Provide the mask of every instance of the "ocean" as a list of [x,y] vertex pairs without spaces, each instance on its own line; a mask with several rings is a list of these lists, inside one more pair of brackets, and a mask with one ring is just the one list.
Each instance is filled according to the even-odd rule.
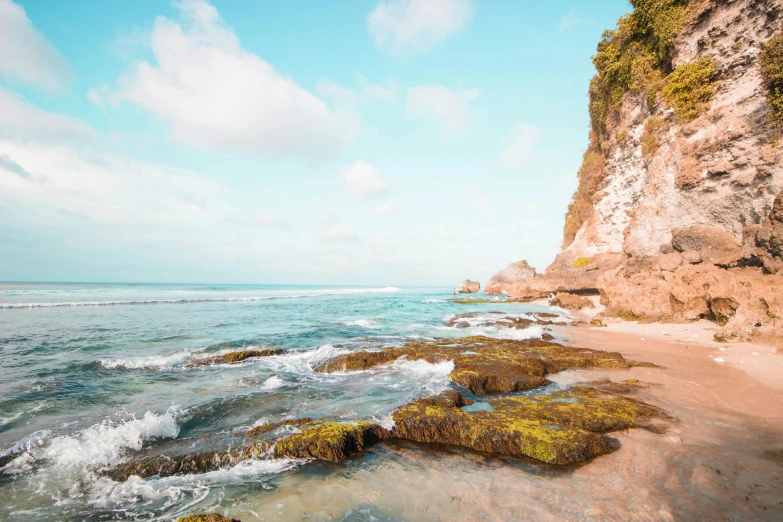
[[[429,461],[435,470],[444,461],[416,447],[380,448],[346,464],[336,465],[281,459],[247,461],[233,467],[203,474],[143,480],[135,477],[118,484],[100,472],[130,459],[140,450],[220,433],[231,433],[272,421],[304,416],[345,420],[368,419],[388,426],[392,411],[415,399],[447,389],[452,363],[431,364],[420,361],[399,361],[385,368],[355,373],[315,373],[315,364],[347,351],[400,345],[410,339],[467,335],[512,336],[520,339],[541,336],[541,327],[503,331],[475,328],[445,328],[444,319],[456,313],[498,309],[493,303],[453,304],[450,288],[346,287],[266,285],[96,284],[2,283],[0,289],[0,463],[0,520],[172,520],[195,511],[240,509],[243,521],[276,519],[343,520],[407,520],[404,505],[418,489],[413,481],[410,491],[400,491],[398,465],[414,472]],[[188,366],[205,357],[258,346],[282,347],[287,353],[231,365]],[[329,493],[329,485],[375,465],[384,469],[368,476],[390,496]],[[518,303],[503,303],[502,311],[518,315],[544,308]],[[413,454],[412,462],[400,463],[401,455]]]

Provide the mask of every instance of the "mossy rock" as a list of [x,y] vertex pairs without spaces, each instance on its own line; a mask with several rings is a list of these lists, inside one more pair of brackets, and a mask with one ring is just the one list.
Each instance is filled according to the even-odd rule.
[[185,517],[178,519],[178,522],[242,522],[237,519],[230,519],[221,515],[214,513],[205,514],[193,515]]
[[592,258],[586,257],[579,257],[573,262],[572,266],[577,269],[586,267],[592,263]]
[[394,437],[422,443],[445,444],[501,456],[530,458],[550,464],[563,465],[579,463],[611,451],[610,439],[603,432],[650,426],[649,421],[656,417],[666,417],[659,408],[623,396],[584,386],[577,387],[543,396],[518,396],[488,400],[486,409],[465,410],[460,407],[460,401],[453,398],[420,400],[397,411],[393,416],[396,425],[392,433]]
[[767,91],[767,99],[770,106],[772,119],[779,128],[783,128],[783,32],[776,35],[765,43],[759,58],[760,67],[763,84]]
[[276,422],[268,423],[252,428],[245,433],[245,436],[254,437],[262,435],[285,426],[302,426],[313,422],[314,418],[306,417],[304,418],[294,419],[290,419]]
[[328,422],[320,422],[304,427],[300,433],[291,435],[278,440],[274,447],[274,456],[280,458],[316,459],[330,461],[342,461],[363,452],[364,448],[389,438],[389,432],[380,426],[369,422],[343,423]]
[[123,481],[134,475],[143,478],[147,478],[156,476],[161,477],[176,475],[204,473],[235,465],[248,459],[260,457],[267,453],[272,444],[267,441],[254,441],[240,447],[221,450],[199,451],[169,455],[159,455],[142,458],[118,466],[105,473],[114,481]]
[[359,351],[337,357],[323,363],[314,369],[319,372],[352,371],[363,370],[394,361],[402,357],[412,360],[424,360],[431,363],[453,361],[454,369],[449,376],[454,382],[477,394],[504,393],[534,389],[549,384],[546,375],[568,369],[583,368],[613,368],[626,369],[633,366],[650,364],[625,360],[620,353],[564,346],[553,342],[535,339],[518,341],[475,336],[453,339],[440,339],[412,341],[399,348],[389,348],[377,351]]
[[245,350],[227,353],[226,354],[210,357],[197,361],[192,364],[194,366],[201,366],[217,364],[231,364],[241,362],[247,359],[257,357],[263,357],[283,354],[285,350],[277,348],[266,348],[258,350]]

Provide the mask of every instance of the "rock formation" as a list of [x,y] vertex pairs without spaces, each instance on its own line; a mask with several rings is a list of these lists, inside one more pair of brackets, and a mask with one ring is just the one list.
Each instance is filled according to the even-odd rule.
[[604,34],[593,61],[598,72],[590,84],[591,139],[579,172],[579,185],[566,216],[563,249],[545,273],[513,283],[508,289],[510,299],[531,300],[558,292],[599,293],[609,315],[641,320],[686,321],[707,317],[722,326],[718,339],[751,339],[783,347],[783,147],[783,0],[632,0],[633,12],[619,21],[617,28]]
[[208,514],[192,515],[178,519],[178,522],[241,522],[236,519],[230,519],[215,513],[210,513]]
[[621,354],[566,346],[548,341],[535,339],[516,341],[476,336],[460,338],[412,341],[399,348],[389,348],[378,351],[358,351],[336,357],[316,367],[315,371],[326,372],[363,370],[391,362],[404,357],[410,360],[424,360],[431,363],[450,361],[454,362],[454,369],[449,376],[454,382],[477,394],[490,394],[529,390],[549,384],[546,375],[572,368],[629,368],[633,366],[652,366],[646,363],[625,360]]
[[648,420],[665,415],[658,408],[623,396],[585,386],[576,386],[566,390],[545,395],[529,396],[513,396],[488,400],[482,408],[466,409],[473,402],[452,391],[438,397],[422,399],[397,411],[394,415],[395,427],[392,433],[395,437],[425,443],[446,444],[498,455],[529,458],[548,463],[561,465],[578,463],[611,451],[610,441],[603,432],[650,426]]
[[[372,352],[360,351],[338,356],[315,369],[322,372],[363,370],[404,357],[432,362],[452,361],[455,367],[450,376],[455,385],[464,387],[476,396],[494,394],[493,398],[480,402],[469,399],[453,387],[437,396],[420,399],[397,410],[393,415],[395,425],[391,431],[373,422],[315,419],[308,417],[271,422],[236,434],[222,432],[195,438],[167,441],[144,448],[132,460],[101,472],[113,480],[124,481],[133,476],[145,478],[209,472],[250,459],[287,458],[339,462],[360,455],[370,446],[393,438],[423,443],[446,444],[500,456],[524,457],[555,465],[573,464],[610,452],[613,446],[603,432],[639,428],[661,432],[653,420],[669,418],[660,408],[623,396],[648,386],[633,379],[618,383],[604,379],[560,390],[544,390],[534,395],[494,395],[538,388],[552,384],[545,376],[572,368],[626,369],[637,366],[654,368],[653,364],[626,360],[618,353],[572,347],[541,340],[514,341],[482,337],[454,338],[410,342],[401,347]],[[217,515],[195,515],[190,520],[223,520]]]
[[480,288],[480,282],[474,281],[469,280],[471,279],[467,279],[462,282],[462,286],[459,292],[462,293],[477,293]]
[[536,275],[535,268],[531,267],[525,259],[515,263],[512,263],[494,275],[489,281],[485,287],[485,293],[492,294],[500,294],[509,290],[514,283],[520,283]]
[[265,357],[275,355],[280,355],[284,353],[284,349],[267,347],[262,349],[254,349],[231,352],[224,354],[205,358],[195,362],[191,366],[203,366],[215,364],[233,364],[238,363],[250,358],[261,357]]
[[592,308],[594,303],[585,297],[580,296],[565,292],[560,292],[554,296],[554,298],[550,301],[550,305],[568,309],[573,309]]

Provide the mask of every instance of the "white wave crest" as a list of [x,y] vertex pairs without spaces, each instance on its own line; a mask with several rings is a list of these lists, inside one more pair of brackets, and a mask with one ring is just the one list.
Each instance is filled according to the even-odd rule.
[[0,309],[34,308],[92,306],[142,305],[165,304],[178,304],[212,302],[251,302],[278,299],[288,299],[310,297],[316,297],[332,295],[344,295],[374,293],[382,293],[401,292],[401,288],[391,287],[377,288],[321,290],[313,290],[306,293],[266,295],[259,296],[225,297],[185,298],[171,299],[128,300],[82,301],[42,302],[12,303],[0,303]]
[[347,326],[356,326],[369,329],[376,329],[381,327],[375,320],[369,319],[359,319],[357,320],[344,321],[339,324]]
[[194,352],[186,349],[169,355],[158,355],[143,357],[135,357],[111,359],[98,359],[99,364],[105,368],[110,369],[123,368],[130,369],[153,368],[161,368],[178,366],[194,356]]
[[74,436],[65,435],[52,438],[43,446],[32,449],[16,459],[23,458],[27,461],[31,458],[35,461],[45,461],[48,468],[53,470],[82,472],[118,464],[122,461],[126,450],[140,450],[144,441],[159,438],[175,438],[179,433],[179,428],[175,418],[176,410],[172,408],[164,414],[158,415],[147,411],[142,418],[133,418],[118,424],[107,421],[91,426]]
[[479,335],[501,339],[516,340],[524,340],[537,338],[541,338],[545,332],[541,326],[534,325],[524,329],[492,328],[480,329],[482,328],[473,329],[471,333],[475,335]]
[[251,459],[239,463],[234,466],[200,474],[169,476],[171,477],[143,479],[134,475],[124,482],[117,482],[105,477],[99,478],[92,487],[87,501],[96,507],[107,508],[119,505],[135,504],[140,501],[166,500],[170,505],[194,497],[196,501],[205,497],[211,487],[242,483],[258,479],[266,475],[277,474],[292,469],[304,461],[292,459]]
[[268,390],[273,390],[281,387],[285,385],[286,381],[275,375],[273,375],[266,380],[261,387],[261,389]]

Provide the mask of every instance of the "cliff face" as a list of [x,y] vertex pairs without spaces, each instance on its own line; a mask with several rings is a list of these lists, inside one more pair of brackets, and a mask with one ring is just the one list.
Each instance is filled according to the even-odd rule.
[[783,240],[783,147],[780,140],[783,121],[783,87],[783,35],[783,0],[633,0],[634,12],[620,20],[616,29],[605,33],[594,60],[598,73],[590,85],[591,140],[579,173],[580,184],[566,217],[563,249],[545,274],[504,286],[513,298],[532,299],[559,290],[578,292],[599,291],[609,314],[640,319],[679,321],[707,317],[723,324],[722,338],[753,337],[778,344],[783,337],[783,264],[780,245]]

